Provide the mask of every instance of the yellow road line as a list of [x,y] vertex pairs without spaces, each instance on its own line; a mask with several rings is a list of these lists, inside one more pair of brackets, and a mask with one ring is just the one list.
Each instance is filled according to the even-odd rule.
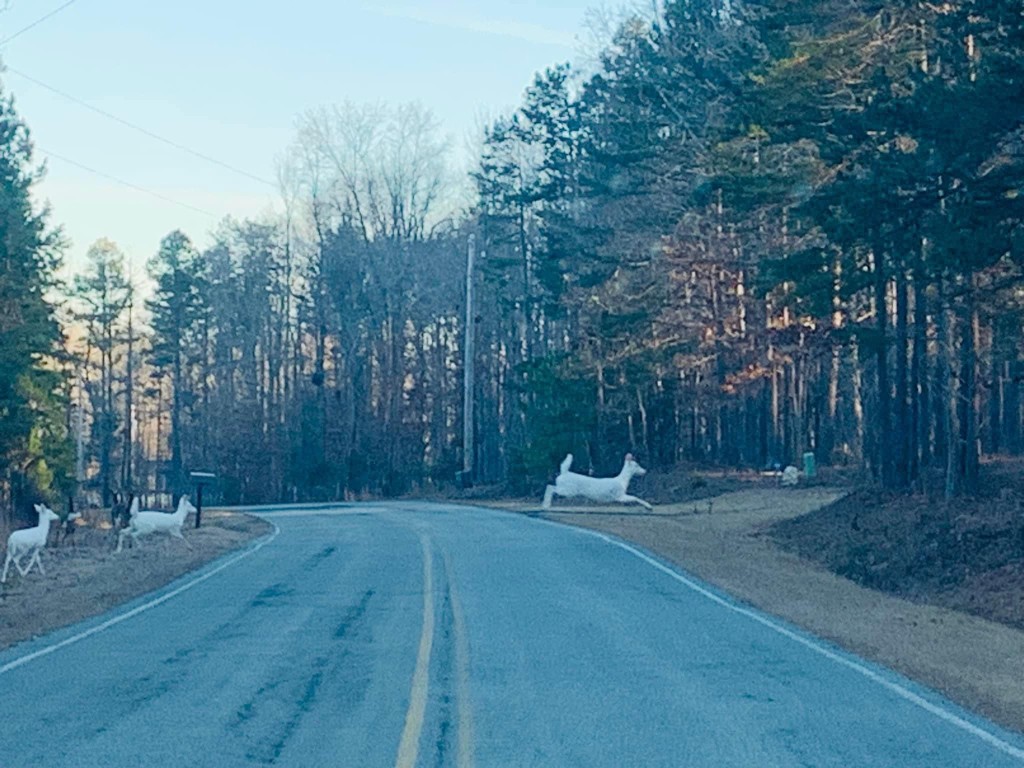
[[414,768],[417,759],[420,736],[424,722],[429,682],[429,667],[434,631],[433,591],[432,574],[432,557],[429,540],[425,535],[421,535],[421,542],[423,558],[423,592],[424,596],[423,623],[416,665],[413,677],[409,704],[396,761],[396,768]]
[[452,573],[447,552],[444,552],[444,558],[453,618],[453,628],[455,647],[456,689],[457,731],[457,768],[472,768],[474,762],[472,705],[469,696],[469,657],[468,642],[462,610]]

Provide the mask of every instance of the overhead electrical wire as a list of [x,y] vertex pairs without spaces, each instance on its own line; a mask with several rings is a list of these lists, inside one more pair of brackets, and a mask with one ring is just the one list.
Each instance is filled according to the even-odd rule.
[[[82,107],[173,148],[237,174],[271,187],[277,187],[273,182],[170,139],[100,108],[14,68],[8,66],[4,70],[32,83]],[[217,219],[216,214],[204,209],[175,199],[153,190],[125,180],[41,147],[36,147],[47,156],[123,186],[175,205]],[[67,0],[66,2],[10,35],[0,40],[0,48],[74,4],[78,0]]]
[[137,191],[144,193],[173,204],[213,218],[218,218],[218,215],[202,208],[185,203],[148,188],[121,179],[44,148],[38,146],[35,148],[49,157],[79,168],[83,170]]
[[8,66],[7,71],[82,107],[164,144],[232,172],[271,187],[277,187],[275,183],[175,141],[167,138],[143,127],[95,106],[23,72],[15,68]]
[[4,46],[26,32],[30,30],[59,13],[77,1],[78,0],[68,0],[65,3],[39,18],[0,41],[0,47]]

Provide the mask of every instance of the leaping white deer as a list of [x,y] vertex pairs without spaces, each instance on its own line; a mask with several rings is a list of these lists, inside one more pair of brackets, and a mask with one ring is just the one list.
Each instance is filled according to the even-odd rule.
[[609,478],[594,478],[569,471],[573,458],[572,454],[567,455],[560,467],[560,474],[556,477],[555,484],[547,486],[542,507],[550,509],[554,494],[565,497],[583,497],[600,502],[637,503],[649,510],[653,507],[645,501],[627,493],[629,483],[634,476],[643,476],[647,471],[636,462],[632,454],[627,452],[622,470],[617,476]]

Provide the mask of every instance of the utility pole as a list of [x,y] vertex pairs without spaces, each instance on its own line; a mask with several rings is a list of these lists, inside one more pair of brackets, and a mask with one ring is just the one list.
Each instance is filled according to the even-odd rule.
[[464,337],[464,392],[463,415],[463,466],[461,476],[461,483],[465,488],[472,484],[474,465],[474,431],[475,423],[474,394],[475,324],[474,293],[475,235],[469,234],[468,241],[466,275],[466,303]]

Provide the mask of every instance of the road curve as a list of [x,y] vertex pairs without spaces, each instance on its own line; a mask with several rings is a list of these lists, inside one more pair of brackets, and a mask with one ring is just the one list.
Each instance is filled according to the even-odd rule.
[[662,766],[762,768],[789,766],[998,768],[1024,765],[1024,740],[956,707],[938,695],[734,602],[640,551],[608,537],[519,516],[472,508],[412,503],[261,509],[279,530],[270,538],[110,614],[0,653],[0,768],[323,766],[381,767],[472,766]]

